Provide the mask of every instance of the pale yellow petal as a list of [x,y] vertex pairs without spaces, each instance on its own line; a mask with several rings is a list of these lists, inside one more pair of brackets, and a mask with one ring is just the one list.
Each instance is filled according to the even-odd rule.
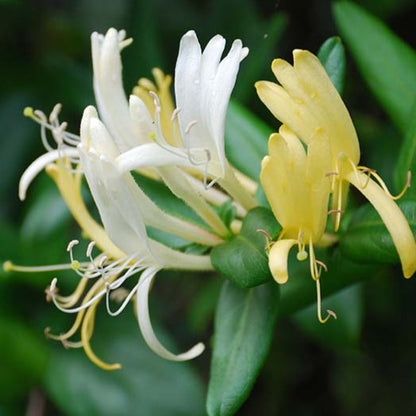
[[402,266],[403,273],[406,278],[412,277],[416,270],[416,243],[411,229],[404,215],[398,206],[376,182],[363,173],[358,171],[352,171],[346,175],[346,179],[351,183],[365,196],[378,212],[391,236],[398,253]]
[[317,57],[308,51],[304,50],[296,50],[293,52],[294,60],[294,70],[305,92],[304,98],[310,110],[314,112],[321,125],[327,132],[330,136],[331,144],[333,148],[333,157],[336,157],[340,152],[344,152],[356,165],[359,161],[360,155],[359,145],[357,135],[349,113],[346,107],[322,65]]
[[272,275],[275,281],[280,284],[286,283],[288,279],[288,258],[289,252],[292,247],[297,244],[297,240],[293,239],[282,239],[274,243],[269,253],[269,268]]
[[305,107],[296,103],[284,89],[284,88],[274,83],[267,81],[258,81],[255,85],[259,97],[277,119],[289,126],[291,130],[306,143],[309,143],[311,137],[313,137],[317,124],[313,116],[309,113]]

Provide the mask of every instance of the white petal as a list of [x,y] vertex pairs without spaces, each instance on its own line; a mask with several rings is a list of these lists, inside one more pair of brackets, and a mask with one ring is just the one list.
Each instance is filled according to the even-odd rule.
[[117,145],[121,151],[125,150],[137,144],[133,133],[130,127],[130,119],[128,103],[124,90],[122,80],[122,66],[120,52],[120,45],[119,32],[113,28],[110,28],[104,37],[95,33],[91,37],[94,77],[94,91],[97,104],[100,115],[115,140]]
[[67,148],[58,150],[56,150],[46,153],[42,155],[32,162],[29,166],[24,172],[19,182],[19,200],[25,200],[27,190],[34,178],[49,164],[61,158],[77,158],[79,154],[77,148]]
[[203,344],[199,343],[186,352],[178,355],[172,353],[165,348],[158,340],[153,330],[149,315],[148,298],[149,292],[154,278],[158,270],[157,268],[149,268],[143,272],[137,292],[137,316],[140,329],[144,338],[150,349],[163,358],[173,361],[183,361],[192,359],[198,356],[203,352],[205,348]]
[[[181,39],[175,70],[175,83],[174,87],[175,91],[176,105],[179,110],[178,118],[181,130],[181,135],[184,142],[185,146],[189,148],[191,144],[189,140],[189,136],[185,133],[186,127],[192,122],[196,120],[200,122],[199,117],[200,94],[201,86],[200,72],[202,55],[200,45],[194,31],[189,31]],[[192,128],[198,130],[201,128],[197,125]]]
[[155,132],[155,129],[152,118],[145,104],[139,97],[135,95],[131,95],[129,102],[130,117],[131,121],[132,129],[135,135],[137,142],[141,144],[148,143],[150,140],[151,135]]
[[116,164],[120,172],[125,172],[148,167],[175,165],[190,167],[195,167],[189,160],[185,150],[173,147],[165,148],[156,143],[150,143],[138,146],[121,154],[116,160]]

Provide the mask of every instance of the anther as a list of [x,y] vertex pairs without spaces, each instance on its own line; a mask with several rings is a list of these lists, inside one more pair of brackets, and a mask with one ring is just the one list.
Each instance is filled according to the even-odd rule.
[[189,122],[186,127],[184,131],[186,133],[184,134],[188,134],[193,126],[197,124],[197,122],[198,121],[194,120],[190,122]]
[[53,297],[57,294],[58,290],[55,286],[52,290],[51,285],[50,285],[46,287],[45,291],[46,297],[46,301],[48,302],[52,301]]
[[325,270],[326,273],[328,270],[328,268],[326,264],[322,261],[315,259],[315,262]]
[[57,120],[59,114],[62,108],[62,104],[58,103],[54,106],[54,107],[51,113],[50,114],[49,119],[50,123],[52,123],[56,120]]
[[95,245],[95,241],[91,241],[88,245],[86,252],[86,256],[89,257],[91,257],[92,251],[94,249]]
[[104,256],[101,257],[98,263],[98,267],[103,268],[105,263],[107,262],[108,258],[108,257],[104,255]]
[[335,319],[337,319],[337,316],[335,312],[329,309],[326,309],[326,311],[328,315],[328,317],[330,316],[334,318]]
[[68,245],[66,251],[67,249],[67,253],[68,252],[72,251],[73,247],[79,244],[79,240],[73,239],[75,240],[71,240]]
[[261,233],[265,236],[266,240],[265,249],[267,252],[270,251],[272,244],[272,239],[270,235],[266,230],[262,229],[258,229],[255,231]]
[[179,108],[175,108],[175,109],[172,113],[171,120],[172,122],[177,118],[179,113],[180,113],[181,109]]
[[344,213],[344,210],[340,209],[332,209],[328,211],[328,215],[335,214],[340,214]]

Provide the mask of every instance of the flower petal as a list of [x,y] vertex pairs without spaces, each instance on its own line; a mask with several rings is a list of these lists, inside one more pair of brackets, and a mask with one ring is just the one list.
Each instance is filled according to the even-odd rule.
[[148,302],[148,296],[155,276],[158,270],[157,268],[150,268],[144,271],[140,279],[140,283],[137,290],[137,299],[136,303],[137,307],[137,317],[140,329],[144,338],[150,349],[163,358],[173,361],[184,361],[192,359],[198,356],[203,352],[205,348],[203,344],[199,343],[186,352],[177,355],[169,351],[160,343],[155,334],[150,320]]
[[94,32],[91,37],[94,78],[94,89],[96,101],[100,115],[116,142],[118,148],[123,151],[138,144],[131,128],[129,110],[127,99],[123,88],[122,77],[122,66],[120,52],[123,32],[119,32],[115,29],[111,27],[104,36]]
[[282,284],[286,283],[288,279],[288,258],[289,252],[292,247],[299,242],[295,239],[282,239],[275,242],[271,248],[269,254],[269,268],[273,277],[277,283]]
[[365,196],[378,212],[391,236],[398,253],[402,266],[403,273],[406,278],[410,278],[416,271],[416,243],[411,229],[404,215],[398,206],[375,181],[362,172],[356,171],[352,171],[344,177],[351,183]]
[[139,97],[135,95],[131,95],[129,101],[129,106],[131,123],[133,131],[135,135],[137,141],[136,146],[139,142],[141,144],[148,143],[151,139],[152,134],[155,134],[155,130],[152,118],[148,110],[146,105]]
[[49,164],[59,159],[64,158],[78,158],[79,154],[78,149],[68,147],[64,149],[57,149],[44,154],[34,160],[24,172],[21,177],[19,183],[19,192],[18,190],[19,199],[23,201],[26,197],[27,190],[35,177]]
[[223,177],[225,173],[224,130],[226,112],[230,96],[234,86],[240,62],[246,55],[248,50],[243,48],[240,39],[234,42],[227,56],[221,62],[221,58],[225,45],[225,40],[219,35],[213,37],[202,54],[196,34],[192,31],[184,35],[181,41],[175,72],[175,91],[177,106],[179,111],[178,117],[182,140],[186,149],[199,148],[208,150],[210,160],[207,171],[213,176]]
[[314,111],[321,125],[331,136],[331,144],[335,158],[341,152],[345,153],[356,165],[359,162],[360,152],[357,135],[349,113],[344,103],[318,58],[313,54],[305,50],[296,50],[293,52],[294,60],[294,69],[298,77],[301,81],[305,94],[304,98],[308,108]]

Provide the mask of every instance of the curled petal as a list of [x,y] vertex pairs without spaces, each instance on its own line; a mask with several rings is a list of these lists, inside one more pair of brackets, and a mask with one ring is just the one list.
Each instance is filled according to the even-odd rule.
[[78,150],[75,148],[66,148],[65,150],[61,149],[57,149],[44,154],[39,157],[33,161],[25,171],[21,177],[19,184],[19,199],[23,201],[25,199],[27,190],[33,180],[48,164],[52,163],[58,159],[63,158],[78,158]]
[[158,340],[153,330],[149,315],[148,300],[149,291],[155,276],[158,270],[157,268],[149,268],[143,273],[137,292],[137,316],[139,325],[143,336],[150,349],[163,358],[173,361],[183,361],[192,359],[198,356],[203,352],[205,348],[203,344],[199,343],[186,352],[178,355],[172,353],[165,348]]
[[295,239],[282,239],[274,243],[269,253],[269,267],[273,277],[277,283],[282,284],[287,282],[288,278],[288,257],[290,249],[299,242]]
[[346,175],[346,179],[351,183],[364,195],[377,211],[387,228],[391,236],[398,253],[401,262],[404,277],[409,278],[416,272],[416,243],[411,229],[404,215],[398,206],[375,181],[368,177],[365,173],[355,170]]

